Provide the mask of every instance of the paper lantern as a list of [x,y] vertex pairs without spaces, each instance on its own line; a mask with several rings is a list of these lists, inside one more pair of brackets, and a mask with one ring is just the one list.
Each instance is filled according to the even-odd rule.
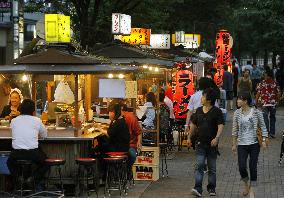
[[184,63],[177,63],[175,66],[177,67],[177,71],[173,73],[173,101],[175,118],[180,119],[185,119],[187,115],[187,107],[191,96],[194,92],[193,73],[187,69],[186,68],[186,64]]
[[201,35],[199,34],[185,34],[185,38],[184,42],[177,42],[175,34],[172,34],[172,44],[174,44],[176,46],[183,45],[185,49],[186,48],[198,48],[200,46],[201,40]]
[[67,16],[59,14],[45,14],[45,38],[46,42],[70,42],[70,16]]
[[232,71],[232,66],[230,58],[232,53],[231,54],[233,44],[233,40],[230,34],[230,33],[225,30],[221,30],[217,33],[216,40],[216,55],[217,69],[222,69],[222,65],[227,64],[229,67],[229,71]]
[[129,15],[117,13],[113,13],[112,16],[112,32],[113,34],[126,35],[130,35],[131,33],[131,16]]
[[170,49],[170,34],[151,34],[150,39],[150,48],[155,49]]
[[150,43],[151,29],[139,28],[131,28],[131,34],[128,36],[118,35],[114,35],[114,39],[118,39],[122,41],[123,42],[135,45],[150,45]]

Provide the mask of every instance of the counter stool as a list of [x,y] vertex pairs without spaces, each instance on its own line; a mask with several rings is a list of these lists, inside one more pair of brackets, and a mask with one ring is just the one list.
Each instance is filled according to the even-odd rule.
[[126,177],[126,160],[125,156],[111,156],[113,157],[108,157],[104,158],[104,159],[106,166],[106,181],[104,191],[105,197],[107,191],[110,197],[110,191],[113,190],[119,190],[121,198],[122,196],[122,191],[125,191],[126,194],[125,181]]
[[[32,192],[36,190],[35,179],[33,171],[33,162],[30,160],[17,160],[16,163],[18,169],[17,171],[16,186],[18,185],[21,187],[16,191],[20,191],[20,196],[22,197],[24,192]],[[28,183],[32,183],[32,188],[28,189],[29,188],[24,188],[24,185],[27,185]],[[30,177],[27,176],[26,173],[29,172],[30,172]],[[30,179],[31,178],[32,181],[29,181],[29,177]],[[17,190],[17,187],[16,188]]]
[[[81,190],[84,191],[85,182],[86,180],[87,187],[87,191],[88,197],[90,192],[96,192],[96,196],[98,197],[98,184],[96,175],[97,173],[97,168],[96,159],[94,158],[78,158],[74,161],[76,161],[76,164],[78,164],[78,183],[80,191],[81,193]],[[89,188],[89,181],[92,180],[94,188],[92,189]],[[84,188],[81,188],[81,181],[83,182],[82,187]],[[82,174],[82,178],[81,176]]]
[[[168,176],[167,163],[167,143],[159,143],[160,150],[162,163],[162,170],[161,168],[162,172],[162,177],[165,177],[164,172],[164,171],[166,172],[166,176]],[[165,168],[164,166],[165,164]]]
[[127,195],[128,185],[127,187],[128,177],[128,173],[129,175],[128,168],[128,152],[107,152],[109,153],[105,153],[111,158],[122,158],[123,160],[121,167],[121,177],[120,175],[122,184],[123,187],[122,188],[126,195]]
[[[50,180],[58,180],[60,181],[61,193],[64,194],[64,190],[61,171],[61,166],[64,165],[65,165],[66,160],[62,158],[47,158],[45,161],[45,163],[48,167],[48,172],[46,180],[46,187],[48,191],[48,188]],[[52,167],[56,167],[58,175],[59,176],[50,177],[51,173],[51,169]]]

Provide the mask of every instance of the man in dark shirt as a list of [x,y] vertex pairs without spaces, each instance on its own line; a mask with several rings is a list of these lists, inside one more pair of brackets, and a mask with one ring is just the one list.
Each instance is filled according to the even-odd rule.
[[233,111],[233,80],[234,82],[233,74],[228,71],[228,66],[226,65],[223,66],[224,71],[223,78],[223,88],[226,92],[226,104],[225,109],[227,109],[227,107],[228,103],[229,103],[231,111],[232,109]]
[[223,130],[224,124],[224,120],[222,112],[220,109],[214,106],[216,99],[216,92],[212,88],[208,88],[203,91],[202,95],[201,102],[203,106],[198,108],[191,118],[191,122],[189,136],[189,145],[191,145],[190,138],[191,135],[194,130],[197,136],[196,147],[195,145],[197,160],[196,164],[195,177],[195,185],[192,190],[192,194],[196,196],[201,197],[202,193],[202,184],[204,172],[205,161],[207,158],[208,168],[208,182],[207,189],[211,197],[216,195],[215,189],[216,187],[216,162],[218,150],[217,148],[220,136]]

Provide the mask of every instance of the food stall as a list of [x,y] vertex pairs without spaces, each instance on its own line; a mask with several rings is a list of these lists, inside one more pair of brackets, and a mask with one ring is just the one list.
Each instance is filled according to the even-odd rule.
[[[57,115],[64,114],[72,114],[71,118],[71,122],[65,126],[57,126],[51,121],[47,119],[46,126],[48,130],[48,137],[40,140],[40,145],[49,157],[60,157],[66,159],[66,163],[62,172],[63,177],[68,181],[73,182],[77,168],[75,164],[75,158],[89,156],[89,152],[92,146],[92,141],[102,134],[102,130],[108,129],[108,120],[99,118],[92,119],[93,116],[86,115],[89,122],[83,122],[80,118],[79,103],[84,102],[87,114],[91,108],[91,93],[98,88],[93,85],[91,80],[92,76],[106,78],[105,76],[110,72],[115,75],[122,74],[126,75],[135,72],[138,68],[131,66],[116,66],[107,61],[92,57],[73,53],[65,47],[59,46],[48,46],[34,54],[22,57],[16,60],[14,65],[4,66],[0,67],[0,74],[11,74],[28,75],[32,85],[32,99],[37,102],[37,92],[36,85],[40,80],[48,81],[46,89],[49,101],[52,94],[52,90],[49,86],[52,82],[56,84],[55,76],[60,75],[64,79],[69,82],[74,94],[74,103],[65,108],[63,103],[55,108],[61,108],[62,112],[56,112]],[[8,125],[0,125],[0,150],[11,150],[11,131]],[[41,119],[46,122],[46,117],[42,113]],[[85,78],[83,83],[81,77]],[[81,94],[84,93],[84,100]]]

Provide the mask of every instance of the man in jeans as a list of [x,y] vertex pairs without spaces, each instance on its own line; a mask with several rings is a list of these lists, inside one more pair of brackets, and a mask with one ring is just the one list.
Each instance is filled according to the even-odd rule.
[[276,111],[276,106],[280,98],[280,92],[279,88],[277,84],[273,79],[273,71],[267,68],[264,73],[264,80],[259,83],[256,90],[257,91],[256,98],[257,103],[261,105],[262,106],[263,114],[264,119],[266,127],[269,133],[269,137],[271,138],[275,138],[275,129],[276,115],[275,117]]
[[212,88],[208,88],[203,91],[201,99],[202,107],[197,108],[196,112],[191,116],[191,122],[189,136],[189,145],[191,145],[191,136],[195,130],[196,136],[196,147],[195,145],[196,153],[196,158],[195,181],[195,185],[192,190],[192,194],[196,196],[201,197],[202,193],[202,185],[204,173],[205,160],[207,159],[208,169],[208,181],[207,190],[211,196],[216,196],[216,190],[215,192],[216,184],[216,162],[218,151],[218,145],[219,139],[224,127],[224,120],[222,112],[218,107],[214,106],[216,99],[216,92]]

